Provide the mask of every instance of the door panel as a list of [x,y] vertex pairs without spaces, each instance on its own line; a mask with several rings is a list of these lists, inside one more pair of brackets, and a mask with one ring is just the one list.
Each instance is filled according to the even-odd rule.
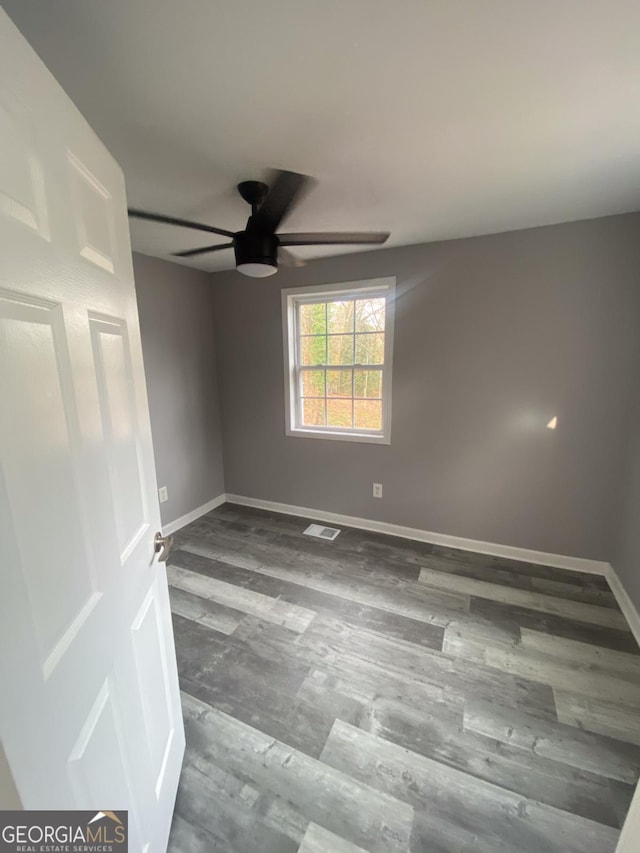
[[[127,767],[126,748],[120,725],[116,721],[118,714],[115,704],[112,678],[107,678],[103,683],[93,703],[71,752],[68,762],[70,776],[78,803],[84,802],[86,808],[90,808],[104,796],[113,796],[114,787],[120,791],[119,804],[113,808],[124,809],[129,808],[132,793],[135,789]],[[94,773],[97,763],[101,768],[101,773]]]
[[130,850],[165,850],[184,746],[184,739],[165,568],[155,561],[153,539],[160,521],[122,173],[116,164],[4,13],[0,11],[0,133],[3,147],[0,169],[0,559],[4,592],[0,600],[0,682],[6,690],[0,708],[1,740],[25,808],[130,809]]
[[[162,630],[161,605],[155,584],[150,590],[132,626],[132,643],[134,654],[150,762],[154,770],[156,780],[154,788],[157,798],[161,792],[175,730],[175,723],[173,707],[171,700],[171,680],[162,641]],[[164,686],[161,694],[157,688],[158,684]]]
[[3,156],[0,160],[0,209],[4,214],[21,222],[48,239],[49,235],[44,192],[44,184],[41,164],[35,153],[31,114],[24,104],[20,104],[15,95],[0,86],[0,136],[3,146]]
[[[142,850],[143,844],[140,829],[141,814],[136,795],[136,781],[130,770],[127,745],[123,732],[123,716],[118,702],[113,677],[108,677],[103,683],[92,705],[68,759],[69,775],[78,808],[93,809],[95,802],[116,801],[113,810],[127,809],[129,813],[129,847],[135,850]],[[100,773],[95,772],[96,765],[101,767]],[[115,789],[120,793],[114,796]]]
[[80,255],[108,272],[114,273],[114,237],[112,200],[110,194],[100,182],[73,153],[67,151],[67,158],[69,162],[77,237]]
[[90,315],[89,319],[97,381],[104,440],[107,450],[113,502],[119,546],[121,563],[125,563],[133,548],[149,528],[148,515],[145,499],[146,491],[141,457],[140,440],[137,428],[138,420],[133,392],[134,382],[126,323],[120,319]]
[[[11,507],[37,637],[44,676],[48,676],[60,655],[89,614],[98,597],[93,562],[82,520],[81,500],[73,451],[73,435],[77,435],[75,407],[61,386],[59,364],[65,364],[65,339],[60,306],[39,304],[0,292],[0,347],[7,354],[0,379],[0,396],[13,428],[3,432],[3,454],[6,458],[5,479],[11,497]],[[55,585],[48,583],[51,552],[59,554],[59,574]],[[51,506],[56,501],[64,501],[70,510],[60,518],[51,514]]]

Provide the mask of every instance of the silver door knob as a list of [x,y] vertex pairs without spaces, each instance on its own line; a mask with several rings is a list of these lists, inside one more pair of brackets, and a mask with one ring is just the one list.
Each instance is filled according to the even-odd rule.
[[159,555],[157,560],[160,562],[166,562],[173,543],[173,536],[163,536],[161,532],[156,532],[154,540],[154,552]]

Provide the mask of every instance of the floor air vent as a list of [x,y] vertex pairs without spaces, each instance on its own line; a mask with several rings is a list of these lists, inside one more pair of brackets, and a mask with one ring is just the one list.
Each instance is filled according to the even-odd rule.
[[341,531],[336,528],[331,528],[316,524],[310,524],[303,532],[307,535],[331,541],[335,539]]

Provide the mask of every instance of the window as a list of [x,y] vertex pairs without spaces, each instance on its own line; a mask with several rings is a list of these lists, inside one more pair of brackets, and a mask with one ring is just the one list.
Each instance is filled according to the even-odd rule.
[[393,344],[394,277],[338,285],[289,289],[282,291],[285,366],[286,432],[290,435],[383,443],[390,444],[391,384],[391,360]]

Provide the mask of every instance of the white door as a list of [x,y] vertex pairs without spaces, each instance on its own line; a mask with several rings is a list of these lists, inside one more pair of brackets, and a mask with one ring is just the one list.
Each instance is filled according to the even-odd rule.
[[122,172],[4,12],[0,10],[0,728],[5,751],[25,809],[129,809],[130,851],[165,851],[184,746],[184,739],[165,568],[154,559],[153,539],[160,523]]

